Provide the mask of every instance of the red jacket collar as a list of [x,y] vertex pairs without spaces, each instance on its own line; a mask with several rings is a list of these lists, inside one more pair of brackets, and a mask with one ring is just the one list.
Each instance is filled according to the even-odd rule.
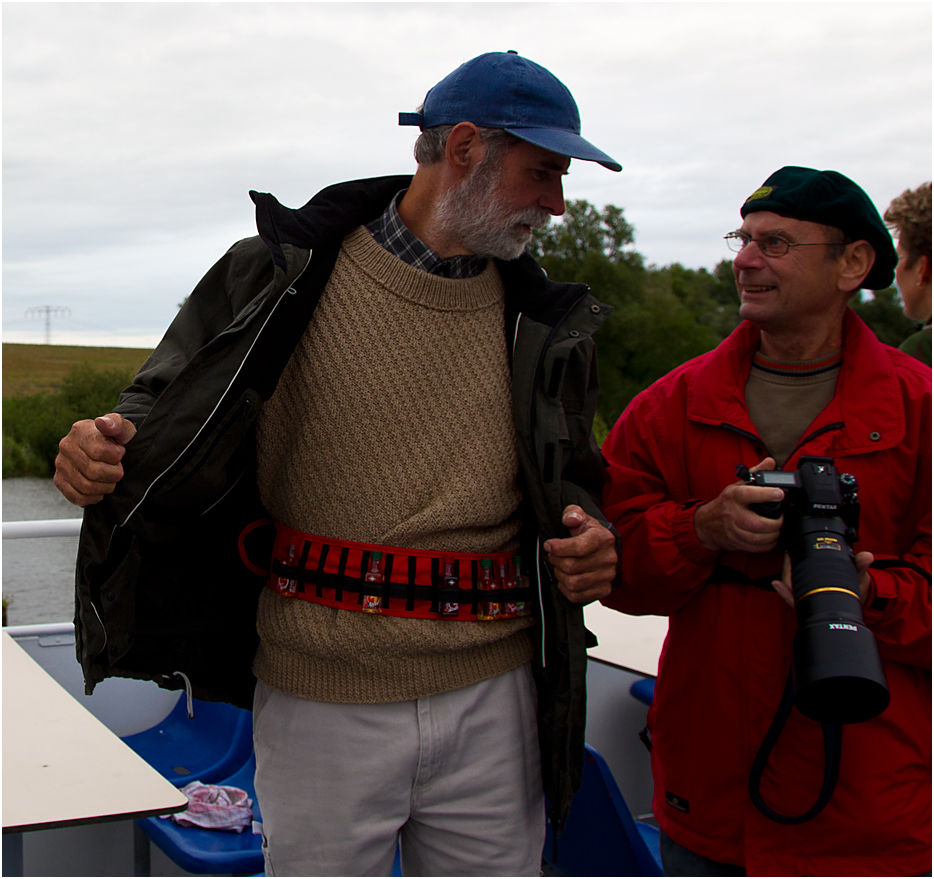
[[[901,442],[905,436],[906,420],[898,379],[889,348],[883,345],[855,313],[848,308],[844,325],[844,359],[834,399],[817,418],[806,432],[807,436],[837,423],[843,426],[825,434],[822,451],[831,456],[859,454],[890,448]],[[716,425],[726,424],[753,433],[757,432],[749,417],[744,394],[753,356],[759,346],[760,330],[745,320],[718,348],[703,357],[689,379],[687,413],[689,420]]]

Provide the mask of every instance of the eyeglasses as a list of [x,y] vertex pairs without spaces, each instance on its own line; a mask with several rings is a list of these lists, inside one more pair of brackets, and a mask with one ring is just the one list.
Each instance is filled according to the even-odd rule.
[[758,243],[763,254],[769,257],[780,257],[786,255],[790,248],[804,246],[825,246],[834,244],[834,242],[800,243],[793,243],[778,235],[766,235],[760,238],[754,238],[738,231],[734,231],[724,236],[728,246],[734,252],[741,252],[750,243],[754,241]]

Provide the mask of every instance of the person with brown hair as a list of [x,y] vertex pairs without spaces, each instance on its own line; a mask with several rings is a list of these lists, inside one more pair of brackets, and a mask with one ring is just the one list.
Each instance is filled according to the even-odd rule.
[[896,249],[899,261],[895,271],[895,280],[901,296],[905,315],[922,325],[898,347],[930,365],[932,364],[931,325],[932,310],[931,301],[932,276],[931,272],[932,228],[931,216],[932,182],[927,182],[913,190],[907,189],[893,200],[884,215],[884,219],[897,235]]

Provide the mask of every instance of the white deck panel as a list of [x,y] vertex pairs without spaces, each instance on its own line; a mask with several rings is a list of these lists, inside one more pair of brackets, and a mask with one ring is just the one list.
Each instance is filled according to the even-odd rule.
[[598,603],[594,603],[584,608],[586,627],[598,637],[599,645],[587,651],[589,656],[646,676],[657,677],[659,656],[668,630],[668,618],[656,616],[630,616],[608,608]]

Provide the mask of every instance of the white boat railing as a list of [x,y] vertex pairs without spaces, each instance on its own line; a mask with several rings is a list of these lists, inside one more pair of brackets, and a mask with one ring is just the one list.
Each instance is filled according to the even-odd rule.
[[79,536],[82,519],[58,519],[2,522],[2,539],[8,539]]

